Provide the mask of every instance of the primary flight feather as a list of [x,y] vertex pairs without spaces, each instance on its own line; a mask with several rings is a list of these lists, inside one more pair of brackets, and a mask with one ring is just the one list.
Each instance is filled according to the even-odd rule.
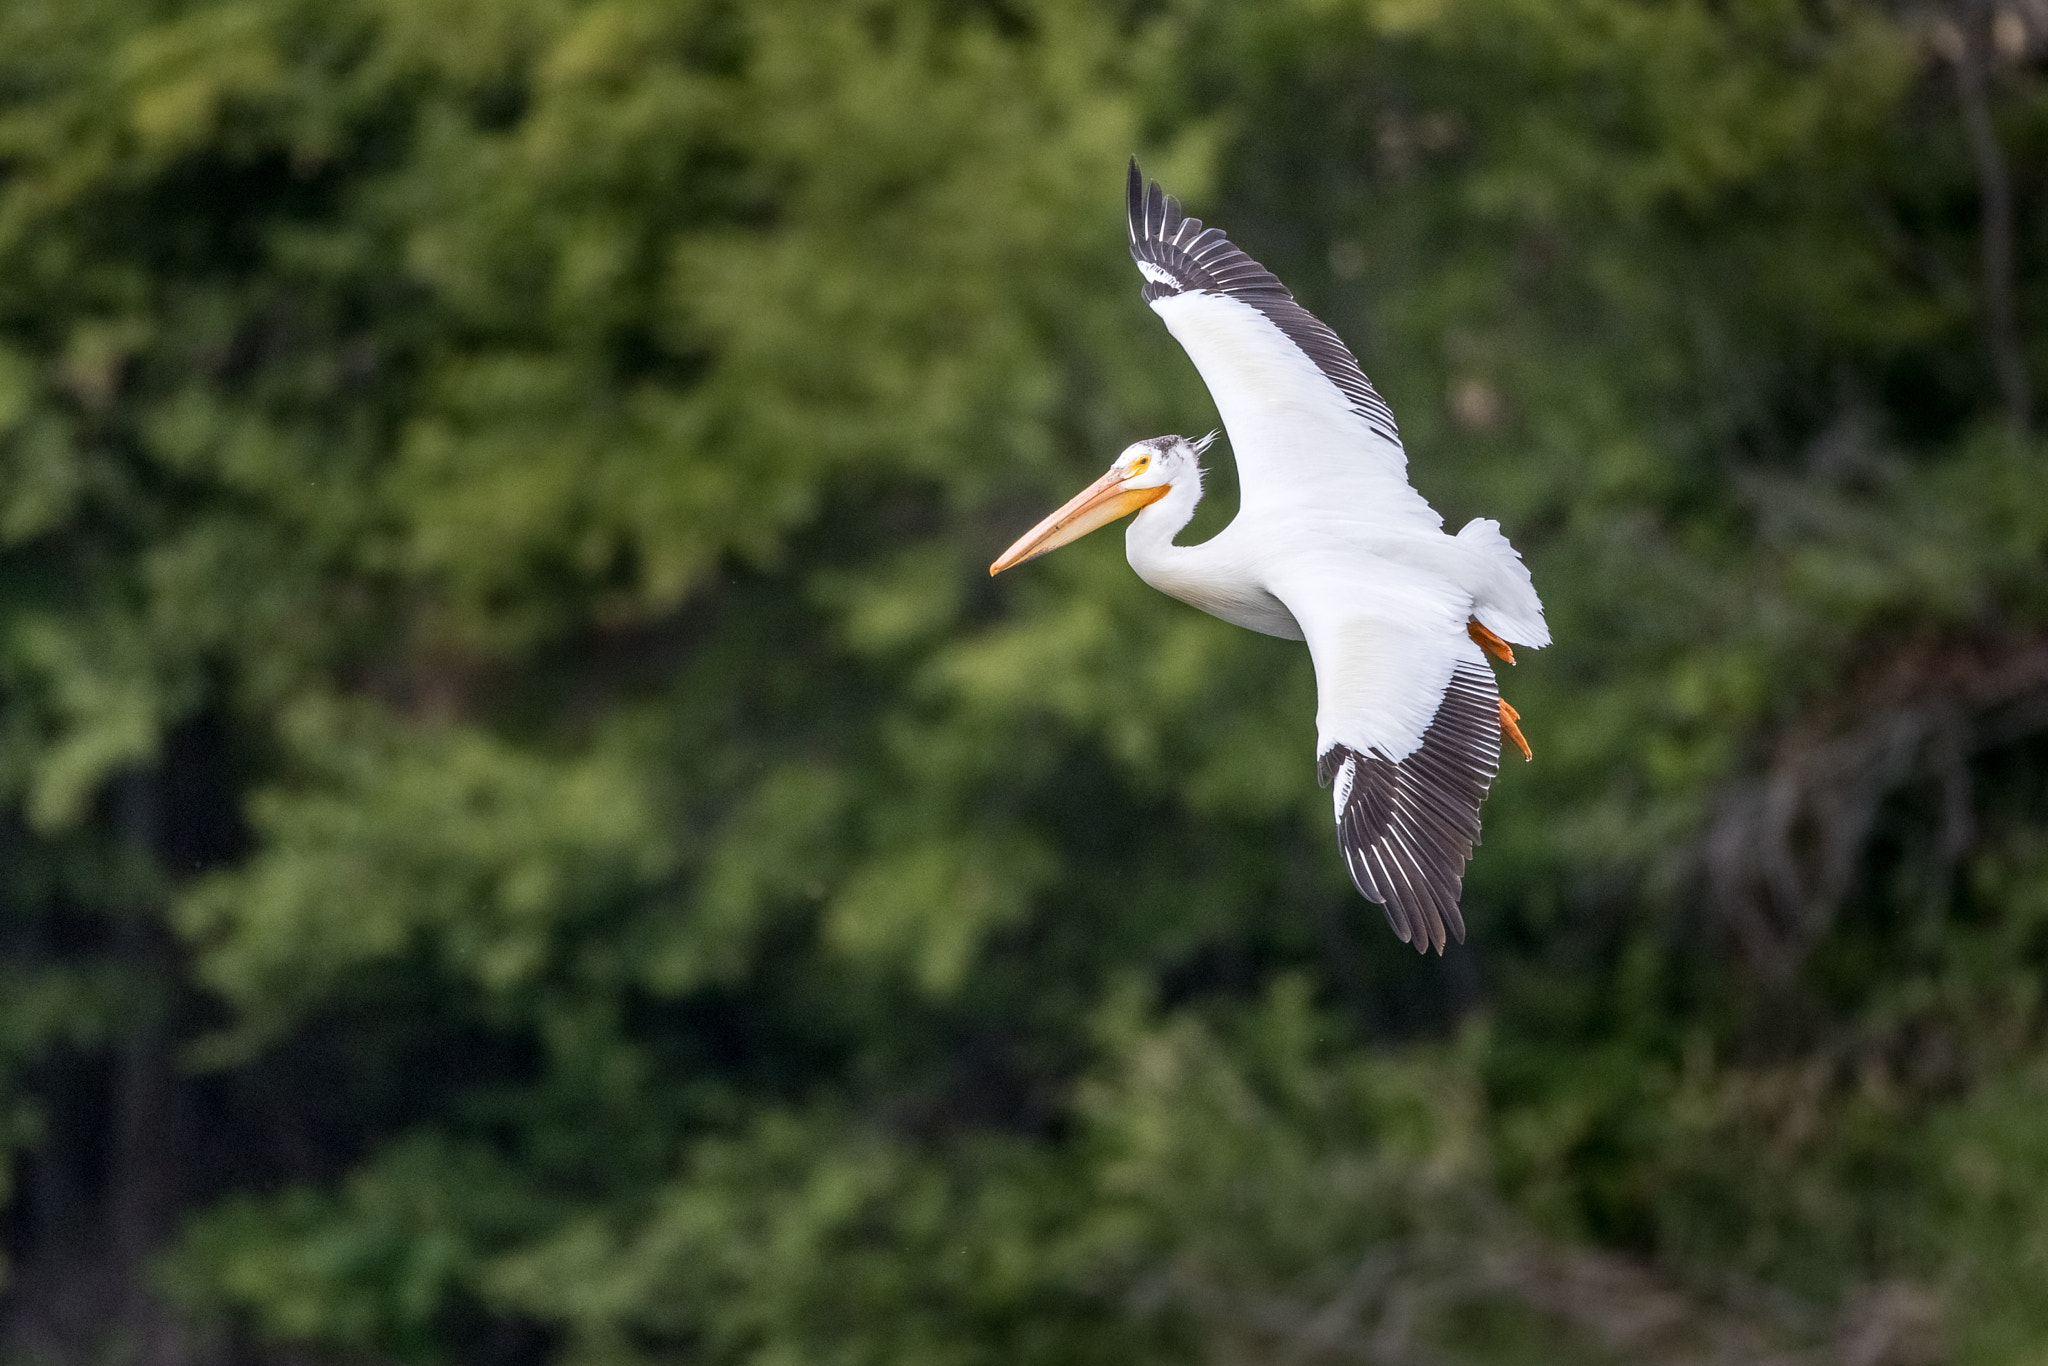
[[1339,847],[1357,890],[1382,906],[1397,936],[1424,952],[1465,936],[1459,905],[1463,872],[1479,837],[1479,810],[1497,770],[1503,734],[1528,755],[1515,712],[1499,695],[1486,653],[1513,663],[1512,646],[1543,647],[1550,637],[1528,570],[1493,520],[1476,519],[1453,536],[1411,483],[1393,414],[1336,334],[1302,307],[1272,273],[1143,178],[1133,158],[1127,192],[1129,246],[1143,281],[1141,294],[1193,360],[1220,412],[1241,476],[1241,510],[1225,530],[1199,545],[1175,545],[1202,495],[1198,457],[1212,438],[1159,437],[1135,443],[1097,480],[1015,543],[990,568],[996,574],[1136,511],[1126,536],[1127,560],[1142,579],[1162,592],[1239,626],[1308,643],[1317,681],[1317,772],[1332,787]]

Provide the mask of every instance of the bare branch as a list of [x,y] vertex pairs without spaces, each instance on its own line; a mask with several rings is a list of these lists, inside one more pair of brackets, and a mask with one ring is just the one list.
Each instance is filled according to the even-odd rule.
[[1767,774],[1730,786],[1694,855],[1717,915],[1756,967],[1784,972],[1824,933],[1859,873],[1882,804],[1909,785],[1925,783],[1937,799],[1939,822],[1932,848],[1937,873],[1953,868],[1967,853],[1975,829],[1967,764],[1971,756],[2048,729],[2048,649],[2017,654],[2000,666],[1927,687],[1917,699],[1876,711],[1856,729],[1824,742],[1790,747]]
[[1981,209],[1980,246],[1983,317],[1987,344],[2009,426],[2015,436],[2025,436],[2031,427],[2031,387],[2017,319],[2015,269],[2015,206],[2010,173],[1993,117],[1990,94],[1996,20],[1992,0],[1960,0],[1958,22],[1951,41],[1938,44],[1949,58],[1954,75],[1965,135],[1977,176]]

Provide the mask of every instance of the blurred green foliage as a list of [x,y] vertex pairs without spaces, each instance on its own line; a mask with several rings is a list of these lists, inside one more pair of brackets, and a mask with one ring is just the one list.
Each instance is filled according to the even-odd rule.
[[[2022,388],[2045,357],[1997,309],[2042,318],[2048,30],[2037,8],[1777,0],[206,0],[15,0],[0,10],[0,1133],[13,1155],[4,1351],[27,1360],[545,1362],[2035,1362],[2048,1347],[2048,646],[2048,472]],[[1400,414],[1416,482],[1451,520],[1497,515],[1530,558],[1559,643],[1503,678],[1538,755],[1502,774],[1465,892],[1470,944],[1418,962],[1346,886],[1312,774],[1313,683],[1303,651],[1199,616],[1139,585],[1106,535],[991,584],[990,556],[1132,438],[1214,425],[1207,394],[1139,298],[1122,239],[1121,170],[1131,152],[1338,327]],[[1198,530],[1230,515],[1222,458]]]

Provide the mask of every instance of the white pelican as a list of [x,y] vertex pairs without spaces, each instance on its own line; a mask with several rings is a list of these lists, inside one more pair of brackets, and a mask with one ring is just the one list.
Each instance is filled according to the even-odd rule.
[[1134,157],[1127,182],[1129,246],[1143,280],[1142,295],[1194,361],[1220,412],[1241,475],[1241,508],[1229,526],[1203,544],[1175,545],[1201,498],[1200,455],[1214,438],[1157,437],[1128,446],[1107,472],[1016,542],[990,568],[997,574],[1136,511],[1125,540],[1129,565],[1152,587],[1228,622],[1309,645],[1317,682],[1317,776],[1331,784],[1339,845],[1357,890],[1383,908],[1395,934],[1424,953],[1466,933],[1459,907],[1463,873],[1479,835],[1479,808],[1497,771],[1502,734],[1530,753],[1482,650],[1513,664],[1511,645],[1542,647],[1551,637],[1524,562],[1492,519],[1475,519],[1455,535],[1407,480],[1405,456],[1391,411],[1334,332],[1299,305],[1276,277],[1143,178]]

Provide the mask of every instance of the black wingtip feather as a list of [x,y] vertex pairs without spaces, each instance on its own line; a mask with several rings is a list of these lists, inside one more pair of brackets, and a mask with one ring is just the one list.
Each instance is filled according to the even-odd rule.
[[1137,158],[1133,155],[1130,161],[1127,183],[1127,233],[1134,250],[1142,236],[1140,220],[1144,189],[1144,182]]
[[1222,231],[1186,217],[1178,201],[1167,196],[1158,182],[1146,182],[1134,154],[1127,170],[1127,231],[1132,258],[1155,271],[1147,276],[1140,295],[1149,303],[1196,289],[1235,298],[1259,310],[1310,359],[1372,431],[1398,446],[1400,438],[1393,414],[1338,336],[1297,302],[1278,278],[1230,241]]
[[1490,670],[1462,663],[1457,667],[1418,749],[1398,762],[1373,749],[1363,753],[1338,744],[1318,756],[1318,779],[1326,785],[1350,768],[1350,784],[1336,822],[1340,848],[1353,882],[1364,897],[1380,904],[1398,938],[1422,951],[1443,953],[1448,942],[1464,942],[1466,930],[1459,905],[1463,873],[1479,837],[1479,809],[1498,770],[1500,741],[1495,691]]

